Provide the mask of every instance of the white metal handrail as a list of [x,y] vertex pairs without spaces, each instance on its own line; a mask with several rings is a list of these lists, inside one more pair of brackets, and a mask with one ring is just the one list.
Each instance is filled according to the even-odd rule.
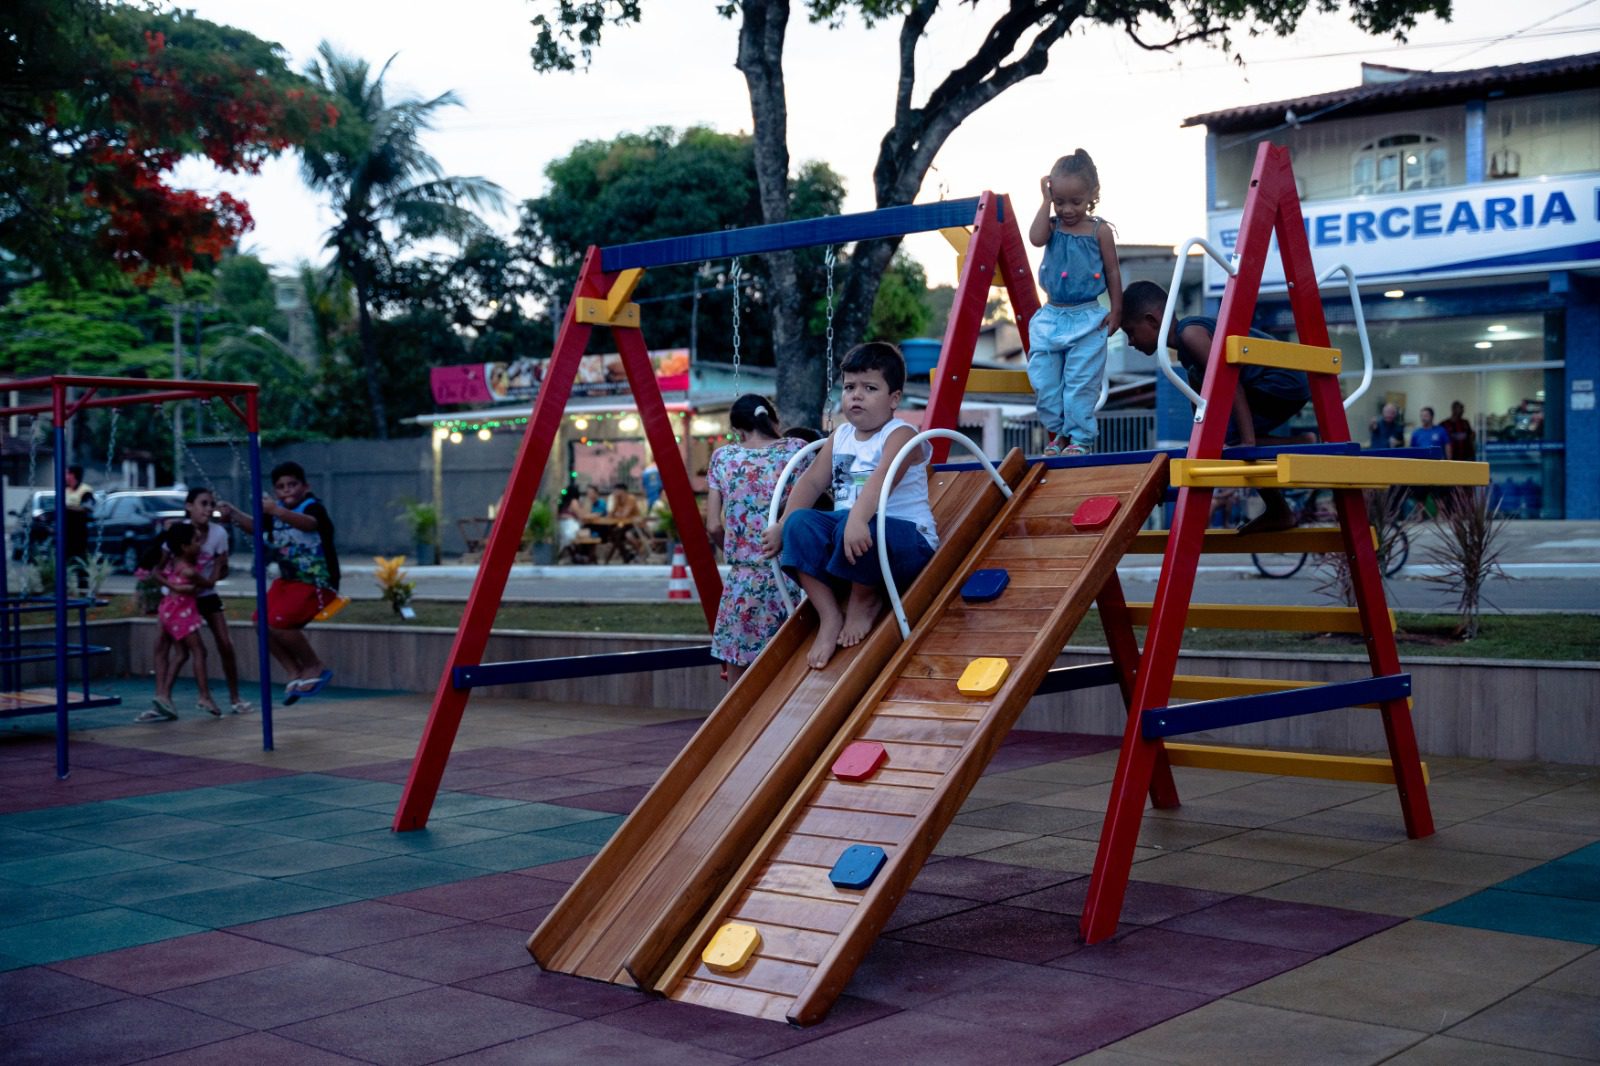
[[[830,441],[831,437],[825,437],[811,443],[793,454],[783,468],[775,484],[772,499],[770,503],[767,524],[769,528],[775,525],[781,512],[788,482],[804,457],[818,451]],[[795,606],[789,596],[780,558],[774,557],[771,563],[777,582],[777,586],[787,614],[793,614]]]
[[881,489],[876,518],[876,534],[879,563],[892,609],[900,629],[903,640],[910,636],[910,627],[890,566],[886,537],[886,507],[900,469],[908,457],[925,442],[932,439],[946,439],[959,444],[980,461],[1005,498],[1011,498],[1012,489],[999,474],[994,464],[975,442],[956,431],[945,429],[930,429],[918,433],[901,448],[891,463]]
[[1364,364],[1361,382],[1352,394],[1343,400],[1343,407],[1348,411],[1363,394],[1367,392],[1372,382],[1374,366],[1361,300],[1361,296],[1354,271],[1348,264],[1338,264],[1331,268],[1319,278],[1319,288],[1341,272],[1346,277],[1358,339],[1364,359]]

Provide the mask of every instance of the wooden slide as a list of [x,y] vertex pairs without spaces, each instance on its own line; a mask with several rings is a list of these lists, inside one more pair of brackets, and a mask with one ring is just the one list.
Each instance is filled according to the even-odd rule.
[[[905,600],[914,631],[904,643],[892,618],[886,618],[863,645],[839,652],[825,671],[809,671],[802,656],[815,624],[808,608],[790,620],[529,941],[529,950],[545,969],[634,986],[719,1009],[806,1025],[821,1019],[840,992],[1166,487],[1165,455],[1146,464],[1049,469],[1011,454],[1000,471],[1016,492],[1005,502],[983,472],[938,472],[931,478],[943,545]],[[708,967],[701,955],[717,932],[730,923],[757,930],[760,946],[736,969]],[[882,865],[863,888],[836,888],[829,871],[852,845],[882,849]],[[881,743],[888,761],[860,782],[840,779],[831,768],[848,745],[863,741]],[[958,692],[958,677],[978,658],[1004,659],[1004,678],[990,695]],[[962,586],[979,569],[1006,569],[1010,583],[997,598],[979,604],[963,599]]]

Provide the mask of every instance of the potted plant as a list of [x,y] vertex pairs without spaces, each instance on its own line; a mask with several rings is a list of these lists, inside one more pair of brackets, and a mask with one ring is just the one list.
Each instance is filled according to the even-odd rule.
[[534,501],[530,509],[526,530],[527,537],[532,546],[532,560],[536,565],[551,565],[554,560],[554,544],[556,536],[556,518],[554,509],[548,500],[540,498]]
[[432,503],[414,502],[405,503],[400,517],[411,533],[419,565],[431,565],[438,562],[439,510]]
[[402,555],[393,557],[374,556],[375,567],[374,576],[380,587],[381,598],[390,605],[393,611],[402,618],[410,620],[415,618],[415,613],[410,604],[415,591],[415,583],[407,579],[407,574],[403,567],[407,557]]

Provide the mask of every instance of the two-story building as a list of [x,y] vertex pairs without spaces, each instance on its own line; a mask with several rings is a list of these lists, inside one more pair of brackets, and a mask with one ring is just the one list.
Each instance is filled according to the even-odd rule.
[[[1526,517],[1600,519],[1600,411],[1595,407],[1600,366],[1600,53],[1442,74],[1364,64],[1361,84],[1344,90],[1209,113],[1185,121],[1207,127],[1206,186],[1209,239],[1231,252],[1257,147],[1263,140],[1289,146],[1318,273],[1343,263],[1358,273],[1375,365],[1373,388],[1350,413],[1353,436],[1365,443],[1369,424],[1386,401],[1398,405],[1410,430],[1426,405],[1442,423],[1459,402],[1476,430],[1477,458],[1486,459],[1504,507]],[[1256,325],[1288,339],[1294,331],[1276,256],[1269,260]],[[1361,372],[1352,314],[1342,281],[1324,290],[1331,332],[1354,376]],[[1158,396],[1160,438],[1176,442],[1188,440],[1188,402],[1162,379]],[[1206,305],[1216,311],[1226,275],[1208,262]]]

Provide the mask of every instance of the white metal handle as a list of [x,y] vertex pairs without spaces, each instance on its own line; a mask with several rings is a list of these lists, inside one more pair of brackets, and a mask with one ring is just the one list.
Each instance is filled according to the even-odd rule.
[[[792,455],[781,471],[774,488],[772,499],[770,503],[767,524],[769,528],[776,524],[783,505],[786,487],[795,470],[804,457],[820,450],[832,437],[825,437],[810,443]],[[776,578],[778,590],[787,614],[793,614],[795,607],[788,593],[787,586],[780,559],[775,557],[771,563]]]
[[1168,356],[1168,336],[1175,317],[1187,256],[1191,247],[1198,246],[1224,269],[1231,278],[1237,274],[1237,266],[1204,238],[1194,237],[1184,242],[1179,248],[1158,335],[1155,354],[1158,366],[1171,383],[1195,404],[1194,421],[1198,425],[1203,419],[1206,405],[1204,399],[1190,387],[1187,381],[1177,373]]
[[1005,498],[1011,498],[1012,489],[999,474],[994,464],[975,442],[956,431],[945,429],[930,429],[918,433],[901,448],[891,463],[881,489],[876,516],[876,534],[879,563],[891,606],[904,640],[910,636],[910,628],[890,566],[886,537],[886,507],[900,469],[907,458],[925,442],[932,439],[947,439],[959,444],[980,461]]
[[1355,391],[1342,402],[1347,412],[1369,388],[1372,382],[1374,366],[1359,288],[1354,271],[1348,264],[1339,264],[1326,271],[1319,280],[1319,287],[1341,272],[1346,276],[1357,334],[1364,361],[1362,379]]

